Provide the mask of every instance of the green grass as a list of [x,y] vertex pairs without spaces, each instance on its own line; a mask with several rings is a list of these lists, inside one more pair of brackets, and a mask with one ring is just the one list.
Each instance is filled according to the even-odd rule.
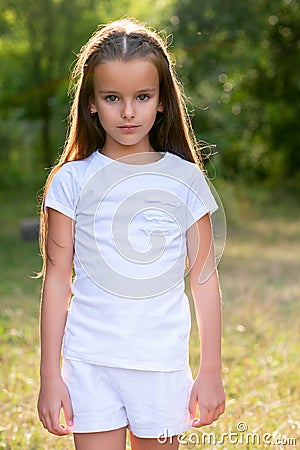
[[[227,394],[227,406],[225,414],[213,425],[191,433],[189,438],[183,438],[181,449],[217,449],[298,448],[291,442],[276,443],[274,439],[295,438],[300,443],[299,331],[300,301],[299,265],[300,245],[300,218],[299,205],[285,198],[272,204],[268,196],[244,191],[222,183],[218,190],[224,202],[229,220],[227,244],[219,267],[223,298],[223,340],[224,378]],[[35,195],[26,191],[0,194],[1,213],[0,234],[0,271],[1,275],[0,292],[0,449],[38,450],[42,449],[73,450],[72,438],[57,438],[47,433],[38,421],[36,410],[36,401],[38,390],[38,361],[39,357],[38,334],[39,299],[41,281],[29,278],[40,267],[37,243],[21,241],[18,224],[22,218],[36,214]],[[194,321],[191,339],[191,365],[195,374],[198,355],[198,340]],[[249,430],[224,438],[224,444],[220,443],[223,433],[237,432],[237,425],[242,422],[246,424]],[[204,433],[213,433],[217,442],[200,445]],[[270,446],[262,442],[265,433],[270,434]]]

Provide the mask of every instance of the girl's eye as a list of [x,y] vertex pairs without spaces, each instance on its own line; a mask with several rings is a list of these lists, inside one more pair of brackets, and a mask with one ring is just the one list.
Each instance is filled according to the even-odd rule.
[[149,99],[149,95],[145,94],[140,94],[137,98],[139,99],[137,100],[144,101]]
[[119,98],[115,95],[108,95],[106,98],[107,101],[110,102],[116,102],[118,99]]

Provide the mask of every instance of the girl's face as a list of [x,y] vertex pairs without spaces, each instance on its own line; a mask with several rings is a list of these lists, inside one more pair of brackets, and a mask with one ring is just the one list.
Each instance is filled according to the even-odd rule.
[[120,61],[111,61],[100,64],[94,69],[94,98],[91,104],[91,111],[97,113],[101,124],[106,133],[106,140],[102,151],[118,157],[141,152],[153,151],[149,141],[149,133],[154,123],[158,111],[162,113],[163,109],[159,99],[159,77],[157,69],[153,63],[144,59],[135,59],[128,62]]

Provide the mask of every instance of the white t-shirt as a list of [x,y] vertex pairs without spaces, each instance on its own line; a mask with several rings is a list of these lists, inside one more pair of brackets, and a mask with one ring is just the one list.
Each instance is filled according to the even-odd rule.
[[45,205],[61,212],[74,220],[74,268],[76,276],[73,282],[73,295],[65,331],[63,351],[65,357],[93,364],[144,370],[169,371],[185,369],[188,364],[188,348],[190,329],[190,318],[189,303],[184,291],[184,277],[186,254],[186,232],[191,225],[207,213],[216,210],[217,206],[202,173],[196,165],[170,153],[165,153],[161,159],[152,163],[140,165],[128,164],[113,160],[96,151],[91,156],[83,160],[65,163],[55,176],[46,197]]

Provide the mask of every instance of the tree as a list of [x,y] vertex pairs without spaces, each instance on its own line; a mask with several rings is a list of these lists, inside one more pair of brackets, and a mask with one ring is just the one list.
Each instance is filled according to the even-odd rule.
[[[30,159],[30,165],[38,163],[48,167],[52,165],[57,155],[57,150],[63,143],[66,125],[65,120],[68,113],[67,93],[70,69],[76,54],[99,24],[122,17],[126,12],[129,16],[136,15],[139,20],[149,20],[154,26],[162,20],[162,16],[167,13],[169,0],[145,0],[137,5],[134,0],[108,0],[101,2],[94,0],[1,0],[0,31],[0,55],[2,62],[0,77],[1,90],[0,95],[0,132],[2,145],[0,149],[0,184],[7,170],[7,158],[15,168],[17,161],[24,166],[25,156]],[[35,138],[39,132],[39,139]]]
[[16,53],[15,69],[20,71],[15,88],[13,95],[6,95],[6,99],[10,106],[23,108],[24,117],[41,122],[41,147],[42,151],[41,158],[47,166],[53,164],[53,152],[51,123],[53,115],[53,107],[59,107],[58,94],[62,85],[65,89],[68,76],[68,67],[74,57],[74,52],[78,50],[78,43],[84,41],[87,37],[87,30],[91,31],[91,25],[96,26],[97,21],[94,11],[96,0],[74,0],[70,2],[66,0],[26,0],[9,0],[7,4],[7,18],[14,19],[9,21],[12,27],[16,31],[15,24],[18,24],[17,33],[23,37],[23,43],[17,42],[22,47],[22,51]]
[[[243,178],[263,177],[275,180],[277,174],[287,177],[292,169],[295,174],[299,169],[298,157],[291,158],[291,153],[295,153],[300,144],[294,133],[296,126],[295,121],[299,114],[299,102],[294,102],[299,95],[299,9],[298,0],[254,0],[250,2],[235,2],[231,0],[179,0],[174,10],[174,15],[171,19],[177,59],[181,65],[181,74],[194,106],[194,125],[200,137],[217,143],[219,150],[219,156],[217,160],[219,174],[231,178],[242,174]],[[274,147],[278,149],[274,158]],[[291,162],[293,167],[288,165],[287,161]],[[276,176],[274,170],[277,165]]]
[[300,64],[300,10],[298,0],[290,0],[280,1],[272,1],[272,9],[265,12],[266,23],[264,36],[261,42],[262,48],[262,57],[257,60],[255,67],[258,75],[248,83],[247,87],[263,107],[261,111],[257,130],[268,144],[266,155],[268,169],[276,180],[281,176],[287,179],[293,177],[298,181],[298,190],[300,186],[300,135],[299,131],[300,101],[300,86],[299,82]]

